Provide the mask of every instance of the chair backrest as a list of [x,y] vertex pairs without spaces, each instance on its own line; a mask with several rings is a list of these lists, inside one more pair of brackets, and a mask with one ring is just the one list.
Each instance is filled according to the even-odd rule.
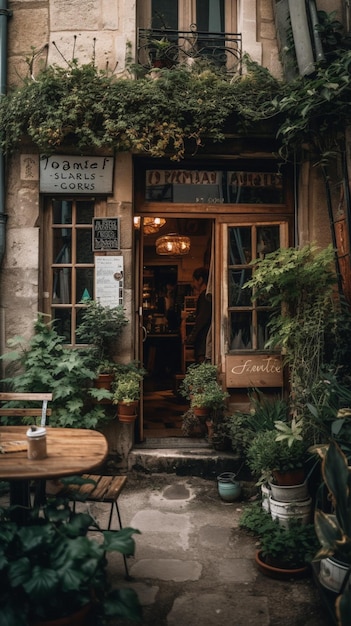
[[12,416],[21,417],[26,416],[41,417],[41,426],[45,426],[47,416],[51,416],[51,409],[47,408],[48,401],[52,401],[52,393],[32,393],[10,392],[0,392],[0,402],[10,402],[31,401],[35,402],[42,401],[42,407],[30,408],[16,407],[6,408],[0,408],[0,416]]

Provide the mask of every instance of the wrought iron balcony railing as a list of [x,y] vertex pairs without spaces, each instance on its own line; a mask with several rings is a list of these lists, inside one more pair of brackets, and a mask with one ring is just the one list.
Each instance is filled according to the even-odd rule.
[[221,68],[230,74],[241,73],[242,41],[241,33],[219,33],[203,31],[197,31],[196,25],[192,24],[189,31],[165,29],[138,29],[138,55],[137,60],[139,64],[148,70],[154,67],[166,67],[171,68],[183,63],[192,62],[202,60]]

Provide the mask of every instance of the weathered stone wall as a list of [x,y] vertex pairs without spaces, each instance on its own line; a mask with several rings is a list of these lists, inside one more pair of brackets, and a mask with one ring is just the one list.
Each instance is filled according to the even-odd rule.
[[47,63],[63,65],[74,58],[78,59],[80,63],[88,63],[94,59],[96,64],[102,68],[108,67],[122,72],[125,65],[127,46],[134,52],[136,25],[136,8],[134,0],[52,0],[20,0],[9,3],[9,8],[12,12],[12,16],[9,20],[8,71],[8,81],[10,86],[20,83],[21,77],[28,75],[28,65],[25,60],[35,54],[34,74]]
[[[108,67],[118,72],[124,69],[126,48],[129,41],[134,49],[136,24],[135,11],[135,2],[128,0],[111,1],[107,0],[25,0],[8,3],[12,14],[8,22],[8,84],[10,88],[21,83],[22,78],[29,75],[29,67],[26,61],[34,51],[33,78],[46,63],[63,65],[75,57],[81,63],[95,62],[101,68]],[[6,228],[6,250],[0,279],[2,316],[0,322],[0,352],[3,352],[8,339],[19,333],[29,337],[38,311],[39,265],[39,188],[38,155],[32,153],[34,148],[29,147],[20,155],[15,155],[8,164],[6,183],[7,187],[6,212],[8,216]],[[132,269],[132,168],[130,155],[121,155],[116,158],[114,194],[108,198],[108,216],[121,216],[121,243],[126,278],[124,295],[126,312],[131,322],[129,333],[125,332],[121,348],[122,357],[129,358],[133,348],[134,324],[132,301],[133,274]]]

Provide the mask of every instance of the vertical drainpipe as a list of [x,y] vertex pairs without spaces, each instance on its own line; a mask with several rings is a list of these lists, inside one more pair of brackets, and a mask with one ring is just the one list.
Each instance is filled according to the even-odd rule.
[[314,58],[309,29],[305,0],[288,0],[290,17],[296,56],[300,75],[303,76],[311,74],[315,70],[314,63]]
[[[8,19],[12,13],[7,7],[7,0],[0,0],[0,98],[6,94],[7,82],[7,25]],[[5,157],[0,149],[0,269],[2,264],[5,252],[5,226],[6,222],[5,205]],[[4,348],[5,340],[4,310],[2,305],[0,292],[0,351],[2,354]],[[3,360],[1,363],[1,377],[3,377]]]
[[317,62],[321,62],[325,61],[325,57],[321,41],[320,34],[317,27],[319,23],[317,9],[315,0],[308,0],[308,4],[311,21],[313,34],[314,43],[316,59]]
[[[0,98],[6,94],[7,80],[7,23],[9,16],[13,14],[7,9],[7,0],[0,0]],[[0,150],[0,265],[1,267],[5,251],[5,226],[6,222],[5,205],[5,161],[3,153]]]

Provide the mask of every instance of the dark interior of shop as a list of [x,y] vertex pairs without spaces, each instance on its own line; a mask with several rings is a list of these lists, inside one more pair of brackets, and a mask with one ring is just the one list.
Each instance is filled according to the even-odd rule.
[[[192,276],[194,269],[203,266],[209,266],[211,245],[211,220],[195,218],[187,219],[170,218],[154,232],[144,233],[143,260],[143,283],[142,302],[145,337],[143,344],[143,364],[147,372],[144,382],[144,429],[145,437],[168,437],[181,436],[182,416],[189,406],[189,402],[180,395],[179,388],[187,366],[194,361],[193,348],[185,344],[185,338],[190,333],[194,320],[197,299],[193,289]],[[157,253],[157,244],[162,237],[173,233],[189,239],[191,249],[184,254]]]

